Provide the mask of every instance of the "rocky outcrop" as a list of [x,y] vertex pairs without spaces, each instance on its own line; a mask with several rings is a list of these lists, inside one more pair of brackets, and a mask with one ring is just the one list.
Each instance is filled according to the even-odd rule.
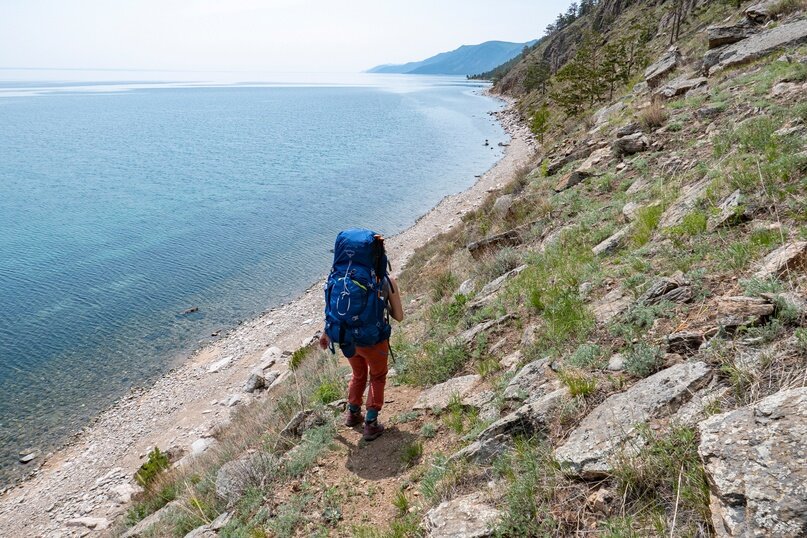
[[681,53],[677,46],[671,46],[664,55],[646,69],[644,74],[645,80],[649,87],[653,88],[659,85],[664,78],[675,70],[681,61]]
[[505,283],[521,273],[527,267],[526,263],[498,277],[487,284],[482,288],[475,299],[468,304],[468,307],[473,310],[480,308],[488,304],[503,287]]
[[753,405],[711,417],[698,425],[701,437],[699,449],[709,480],[711,492],[710,504],[715,532],[718,537],[755,536],[797,537],[807,535],[807,415],[807,388],[798,388],[779,392]]
[[659,228],[665,228],[677,225],[681,223],[686,215],[693,210],[700,199],[712,181],[707,177],[695,183],[688,185],[682,189],[682,193],[678,200],[663,213],[659,223]]
[[645,134],[641,132],[637,132],[617,139],[613,142],[611,149],[616,156],[627,156],[648,150],[650,144],[649,140]]
[[482,492],[476,492],[471,494],[455,498],[444,502],[428,511],[424,519],[424,526],[429,538],[481,538],[491,536],[496,522],[501,513],[491,505]]
[[784,47],[800,44],[807,41],[807,19],[800,19],[761,32],[739,42],[711,51],[704,59],[704,64],[710,75],[727,67],[747,63]]
[[717,299],[717,308],[718,324],[723,327],[729,329],[733,329],[742,326],[753,326],[762,323],[768,316],[772,315],[775,309],[774,305],[768,301],[761,298],[741,296],[728,296]]
[[596,173],[596,166],[601,163],[608,160],[611,156],[611,152],[609,148],[602,148],[595,151],[579,166],[574,170],[564,175],[555,186],[554,191],[560,192],[576,185]]
[[306,409],[297,413],[287,424],[280,433],[281,436],[301,437],[307,430],[326,424],[326,419],[319,410],[313,409]]
[[753,4],[744,10],[744,15],[748,21],[757,24],[763,24],[772,18],[773,18],[773,9],[781,0],[764,0],[764,1]]
[[475,387],[481,382],[481,376],[477,375],[468,375],[450,379],[423,391],[419,396],[413,407],[414,410],[442,409],[447,407],[453,398],[459,398],[461,402],[469,397],[473,395]]
[[495,421],[479,434],[474,442],[451,456],[450,460],[465,459],[479,463],[489,464],[499,455],[511,446],[513,436],[518,434],[535,435],[543,436],[547,433],[551,416],[559,406],[569,398],[569,391],[565,386],[548,393],[532,402],[523,405],[511,413]]
[[707,226],[707,231],[712,232],[719,228],[737,224],[748,218],[744,210],[743,212],[742,206],[744,199],[739,189],[733,192],[726,198],[722,201],[718,207],[719,213],[710,217]]
[[496,319],[487,321],[479,324],[465,331],[452,339],[453,343],[467,346],[474,342],[478,335],[482,334],[510,320],[513,316],[512,314],[508,314]]
[[657,90],[654,94],[655,96],[670,99],[677,96],[685,94],[689,91],[698,87],[705,86],[708,82],[705,77],[693,77],[687,74],[666,83]]
[[505,389],[503,395],[506,400],[535,400],[550,390],[549,364],[549,359],[541,359],[526,364],[512,379]]
[[609,292],[602,298],[591,305],[591,311],[598,323],[605,324],[612,320],[612,319],[625,311],[632,304],[633,299],[629,296],[620,288],[615,288]]
[[707,39],[709,49],[713,49],[718,47],[735,43],[747,38],[754,33],[753,26],[744,21],[738,24],[730,25],[710,26],[707,30]]
[[521,242],[521,235],[518,230],[508,230],[508,231],[485,238],[481,240],[472,242],[467,245],[468,250],[474,259],[479,259],[487,253],[509,246],[518,246]]
[[800,241],[798,242],[786,243],[772,252],[762,260],[753,276],[759,279],[765,279],[782,275],[786,271],[804,267],[807,262],[807,241]]
[[183,507],[182,501],[175,500],[168,503],[157,511],[143,519],[127,531],[121,535],[121,538],[139,538],[152,535],[150,529],[157,524],[164,518],[170,518],[178,514],[182,513]]
[[681,278],[672,278],[662,277],[653,281],[649,287],[639,299],[638,302],[645,305],[651,305],[666,301],[677,303],[685,303],[692,299],[693,293],[689,282]]
[[639,448],[640,440],[636,439],[637,426],[655,418],[666,416],[674,412],[687,400],[693,392],[702,387],[710,380],[711,372],[709,366],[702,362],[685,362],[666,369],[640,381],[624,392],[610,397],[591,412],[569,436],[562,446],[556,449],[555,456],[562,467],[572,474],[588,479],[598,478],[608,474],[611,468],[612,458],[621,451],[631,453]]
[[621,229],[592,248],[592,252],[596,255],[601,255],[608,254],[618,249],[625,241],[631,229],[631,226],[626,226]]

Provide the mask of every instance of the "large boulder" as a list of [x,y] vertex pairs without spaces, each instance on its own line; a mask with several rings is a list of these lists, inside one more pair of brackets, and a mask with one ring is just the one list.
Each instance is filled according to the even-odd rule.
[[753,536],[798,537],[807,535],[807,388],[802,387],[779,392],[752,405],[711,417],[698,425],[701,437],[699,452],[709,479],[711,494],[710,505],[715,532],[718,537]]
[[754,31],[751,25],[744,21],[740,23],[732,25],[710,26],[707,30],[707,38],[709,50],[722,46],[732,44],[747,38],[752,35]]
[[707,64],[711,64],[709,71],[710,75],[730,66],[747,63],[767,55],[774,51],[784,47],[796,45],[807,41],[807,19],[799,19],[761,32],[741,41],[720,49],[715,49],[718,53],[710,55]]
[[677,67],[682,60],[680,50],[675,46],[671,46],[664,55],[646,69],[644,74],[645,80],[649,87],[653,88],[659,85],[661,81]]
[[461,401],[469,396],[473,394],[475,388],[481,381],[481,376],[477,375],[465,375],[467,376],[456,377],[425,390],[420,394],[413,407],[416,410],[424,410],[447,407],[453,398],[457,397]]
[[500,515],[499,511],[491,505],[482,492],[476,492],[447,501],[428,511],[424,519],[424,524],[428,537],[435,538],[481,538],[491,536],[496,522]]
[[601,478],[611,471],[612,458],[621,451],[630,452],[638,450],[637,428],[652,419],[670,415],[689,399],[692,393],[705,385],[711,377],[711,369],[704,362],[683,362],[640,381],[624,392],[611,396],[590,413],[555,452],[556,459],[568,472],[586,479]]

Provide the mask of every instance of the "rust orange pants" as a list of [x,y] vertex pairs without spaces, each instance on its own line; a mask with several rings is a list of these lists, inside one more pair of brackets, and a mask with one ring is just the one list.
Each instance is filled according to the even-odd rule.
[[352,369],[352,377],[349,384],[348,397],[349,403],[355,406],[362,406],[363,394],[368,382],[368,372],[370,385],[368,393],[366,408],[381,411],[384,401],[384,391],[388,369],[389,340],[385,340],[373,346],[363,347],[357,347],[355,355],[348,359]]

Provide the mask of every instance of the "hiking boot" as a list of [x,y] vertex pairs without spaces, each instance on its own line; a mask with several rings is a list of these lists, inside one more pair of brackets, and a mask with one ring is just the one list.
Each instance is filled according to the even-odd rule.
[[345,419],[344,424],[349,427],[354,427],[360,425],[364,421],[364,417],[360,411],[355,412],[351,412],[349,408],[345,412]]
[[371,422],[365,422],[364,429],[363,439],[366,441],[371,441],[375,439],[381,435],[385,429],[383,425],[376,420]]

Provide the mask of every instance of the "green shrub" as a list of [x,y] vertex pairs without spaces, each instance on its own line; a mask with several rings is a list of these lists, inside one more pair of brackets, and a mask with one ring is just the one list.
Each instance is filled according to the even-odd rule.
[[631,241],[634,246],[641,246],[647,244],[651,238],[660,221],[663,210],[661,205],[655,204],[640,208],[636,213],[636,217],[631,236]]
[[707,228],[708,216],[704,211],[694,211],[685,215],[681,223],[675,226],[670,229],[670,234],[676,236],[693,237],[705,232]]
[[428,439],[435,437],[437,430],[436,424],[431,423],[426,423],[421,426],[420,435]]
[[127,512],[125,518],[125,525],[132,526],[163,507],[170,502],[177,498],[177,485],[173,482],[162,487],[159,491],[151,492],[143,500],[136,502]]
[[574,353],[567,358],[566,362],[570,365],[576,368],[588,369],[600,367],[603,363],[604,353],[601,347],[595,344],[585,343],[580,345]]
[[625,354],[624,366],[626,371],[632,375],[639,377],[646,377],[654,373],[661,367],[662,361],[662,352],[660,348],[647,344],[643,342],[639,342],[628,350]]
[[759,296],[764,293],[777,293],[783,291],[784,287],[783,283],[777,278],[760,279],[756,278],[751,278],[753,279],[739,281],[745,294],[749,296]]
[[[640,430],[641,447],[635,455],[626,453],[618,457],[612,473],[619,487],[619,496],[627,501],[626,506],[633,506],[640,510],[644,507],[653,507],[667,516],[661,518],[664,528],[674,511],[677,515],[676,534],[682,536],[696,535],[699,528],[708,527],[710,518],[708,484],[697,449],[699,440],[695,429],[687,427],[675,427],[666,433],[656,434],[646,427]],[[669,535],[669,530],[655,528],[657,533]],[[633,516],[648,517],[640,511]]]
[[476,277],[483,282],[487,283],[512,270],[519,266],[522,262],[522,256],[518,251],[509,247],[502,249],[495,254],[479,262],[473,270]]
[[344,382],[339,378],[332,378],[324,379],[316,388],[312,396],[313,401],[323,404],[327,404],[336,401],[343,397],[345,391]]
[[406,467],[410,467],[416,463],[421,457],[423,453],[423,444],[421,441],[417,440],[411,442],[404,446],[401,455],[401,459]]
[[450,270],[439,274],[432,280],[431,289],[431,294],[432,300],[436,302],[451,294],[451,293],[457,289],[458,282],[456,277]]
[[797,351],[803,355],[807,355],[807,329],[803,328],[797,328],[794,333],[795,338],[796,342],[796,347]]
[[313,349],[307,346],[299,348],[293,352],[289,360],[289,370],[294,371],[300,367],[304,360],[308,357],[312,350]]
[[562,371],[558,373],[558,377],[567,387],[573,397],[581,396],[585,397],[593,393],[596,389],[596,379],[585,375],[580,372],[570,371]]
[[421,353],[407,358],[406,363],[402,360],[395,365],[400,366],[399,375],[403,382],[418,386],[426,386],[441,383],[448,380],[463,367],[468,359],[468,354],[463,345],[441,342],[441,343],[430,341],[425,344]]
[[159,474],[170,466],[170,461],[167,454],[160,451],[157,446],[148,454],[148,459],[139,469],[135,474],[135,481],[146,489],[149,489],[152,484]]
[[410,503],[403,489],[399,489],[396,493],[392,503],[398,511],[398,516],[403,516],[407,514],[410,507]]
[[494,462],[494,471],[505,480],[507,487],[502,515],[495,529],[495,536],[502,537],[527,536],[554,536],[558,535],[554,518],[547,501],[554,497],[558,479],[558,468],[552,456],[551,447],[517,439],[514,450],[503,455]]

